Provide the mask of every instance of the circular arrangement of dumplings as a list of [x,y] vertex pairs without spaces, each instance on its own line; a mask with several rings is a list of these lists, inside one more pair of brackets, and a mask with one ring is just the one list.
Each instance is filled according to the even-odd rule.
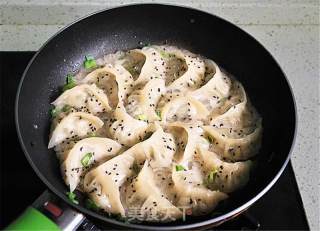
[[244,186],[248,181],[253,161],[249,159],[258,153],[261,141],[262,129],[261,119],[249,100],[243,87],[237,80],[220,69],[213,61],[175,47],[163,46],[150,46],[142,48],[108,55],[95,61],[97,65],[90,69],[81,70],[73,79],[73,86],[66,90],[52,103],[58,112],[53,119],[48,148],[54,148],[60,161],[62,175],[71,192],[77,189],[83,192],[103,211],[133,220],[156,222],[167,222],[182,218],[186,212],[190,215],[204,215],[213,211],[219,202],[228,198],[228,194]]

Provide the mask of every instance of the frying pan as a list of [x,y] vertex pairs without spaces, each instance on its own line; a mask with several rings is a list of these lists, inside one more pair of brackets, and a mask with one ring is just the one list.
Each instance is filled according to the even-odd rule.
[[[217,225],[244,211],[268,191],[277,180],[288,162],[296,130],[296,111],[294,97],[285,75],[275,60],[265,48],[251,36],[234,25],[216,16],[198,10],[177,6],[153,4],[140,4],[104,10],[81,19],[64,28],[43,45],[30,62],[24,73],[17,93],[15,113],[16,119],[16,126],[21,144],[28,160],[36,173],[53,193],[78,211],[100,221],[106,225],[111,224],[128,228],[167,230],[197,228],[209,225]],[[51,102],[59,95],[59,87],[65,83],[65,76],[76,71],[82,65],[84,56],[89,54],[95,57],[121,50],[133,49],[147,43],[174,45],[207,57],[215,61],[223,68],[236,77],[244,86],[251,100],[263,118],[263,135],[262,146],[256,158],[256,166],[247,185],[233,194],[217,208],[218,213],[195,217],[187,217],[186,221],[181,220],[165,224],[153,223],[128,224],[86,208],[82,201],[77,205],[70,202],[65,194],[68,190],[62,179],[57,158],[53,150],[47,150],[50,121],[49,111]]]

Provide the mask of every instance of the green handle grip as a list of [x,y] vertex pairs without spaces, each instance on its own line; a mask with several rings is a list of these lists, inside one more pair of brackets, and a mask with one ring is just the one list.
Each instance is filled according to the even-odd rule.
[[28,207],[15,221],[8,226],[5,230],[22,230],[43,231],[43,230],[50,231],[48,230],[56,231],[60,230],[59,228],[56,224],[43,214],[34,208],[32,207]]

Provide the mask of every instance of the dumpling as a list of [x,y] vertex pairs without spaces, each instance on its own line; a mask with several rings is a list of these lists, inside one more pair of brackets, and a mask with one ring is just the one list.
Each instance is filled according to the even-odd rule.
[[48,148],[51,148],[61,143],[66,140],[73,139],[80,139],[87,136],[101,128],[104,124],[102,120],[98,117],[87,113],[81,112],[74,112],[69,114],[60,121],[54,129],[51,135],[50,142],[49,140]]
[[179,97],[171,101],[169,100],[168,100],[166,105],[161,109],[161,116],[163,121],[171,123],[171,122],[180,121],[186,123],[188,123],[206,119],[209,114],[208,110],[200,103],[196,100],[190,97]]
[[61,165],[61,171],[67,185],[69,185],[71,193],[75,189],[80,182],[80,178],[93,166],[97,165],[106,161],[113,157],[119,152],[121,148],[120,144],[112,140],[107,138],[97,137],[91,137],[83,139],[78,142],[70,149],[65,151],[64,159]]
[[90,73],[83,79],[79,82],[82,83],[90,84],[94,83],[107,94],[111,107],[114,108],[118,105],[119,99],[124,100],[132,90],[134,85],[134,81],[132,76],[122,65],[116,64],[113,65],[108,63],[105,67],[97,69]]
[[114,117],[113,121],[114,121],[111,125],[109,129],[109,131],[112,137],[123,145],[128,146],[132,146],[140,141],[144,140],[143,139],[146,135],[148,131],[149,126],[148,123],[142,120],[139,120],[132,117],[127,113],[123,105],[120,103],[114,112]]
[[210,124],[215,127],[217,128],[226,129],[231,129],[231,133],[239,133],[239,128],[240,129],[244,129],[252,127],[255,127],[259,119],[259,116],[255,109],[249,104],[245,98],[245,101],[233,106],[227,111],[223,114],[215,117],[211,119]]
[[134,158],[130,149],[129,150],[115,157],[100,165],[86,174],[84,180],[84,191],[88,193],[89,197],[101,208],[105,211],[114,214],[120,214],[121,216],[125,216],[125,210],[121,201],[120,196],[120,188],[125,181],[134,173],[132,166],[134,162]]
[[213,191],[205,187],[203,183],[204,175],[199,165],[195,162],[193,162],[192,168],[188,170],[176,171],[174,168],[172,171],[172,177],[174,184],[174,189],[176,193],[177,197],[176,206],[182,208],[192,210],[188,212],[193,214],[191,215],[202,215],[206,214],[210,212],[217,206],[219,202],[227,198],[227,194],[219,191]]
[[[128,217],[140,220],[154,221],[152,222],[161,221],[166,222],[180,218],[182,216],[182,212],[176,207],[167,199],[165,198],[164,194],[156,185],[155,180],[154,173],[148,161],[145,161],[144,165],[138,175],[127,188],[126,201],[126,205],[128,208]],[[139,211],[132,211],[133,208]]]
[[241,103],[247,103],[248,101],[245,91],[243,87],[239,82],[235,80],[230,78],[231,82],[231,87],[228,95],[218,98],[218,101],[216,101],[216,105],[212,104],[211,110],[208,119],[209,123],[212,124],[216,117],[218,117],[225,113],[231,108]]
[[178,122],[168,124],[166,130],[174,136],[177,149],[174,158],[176,162],[188,169],[188,167],[193,158],[193,156],[196,152],[197,148],[201,148],[208,149],[209,145],[208,141],[202,136],[203,130],[199,124],[187,124]]
[[177,49],[173,47],[165,47],[167,48],[162,48],[165,52],[182,60],[186,63],[187,69],[181,76],[168,85],[169,89],[181,89],[186,90],[186,89],[190,90],[198,88],[201,84],[204,78],[205,69],[205,65],[203,59],[200,59],[202,58],[196,56],[190,52],[183,50]]
[[199,154],[201,161],[202,165],[203,165],[206,172],[207,178],[211,172],[212,176],[212,179],[206,181],[206,184],[210,189],[219,190],[223,192],[228,193],[232,192],[244,186],[249,181],[250,170],[252,166],[252,161],[250,160],[245,161],[241,162],[237,162],[231,163],[220,160],[219,156],[213,152],[208,151],[203,149],[199,149]]
[[212,69],[211,72],[214,73],[208,81],[203,86],[196,90],[191,92],[189,95],[193,98],[201,102],[207,109],[210,113],[213,109],[221,105],[228,96],[229,96],[232,84],[230,79],[226,76],[214,62],[210,60],[205,60],[206,64],[206,67]]
[[[180,74],[175,78],[173,80],[169,72],[166,78],[170,79],[168,83],[167,90],[166,94],[160,102],[159,105],[162,106],[168,101],[172,100],[177,97],[182,96],[188,91],[191,91],[196,89],[201,85],[204,80],[205,66],[204,61],[200,58],[189,52],[180,50],[173,47],[165,47],[167,48],[162,48],[164,53],[165,51],[169,55],[176,57],[182,60],[186,65],[186,70],[183,69],[183,75]],[[167,67],[170,68],[172,67]]]
[[79,111],[91,113],[95,115],[99,113],[111,110],[107,96],[103,92],[102,90],[98,88],[95,84],[90,85],[86,84],[82,84],[84,85],[79,85],[67,90],[61,95],[52,103],[58,110],[62,110],[66,106],[74,108],[75,111]]
[[164,80],[160,79],[152,79],[145,85],[137,88],[137,90],[133,91],[128,98],[126,108],[127,111],[132,117],[137,118],[142,117],[149,122],[158,121],[156,120],[161,120],[159,113],[156,112],[156,107],[160,98],[165,91]]
[[248,159],[253,156],[256,155],[260,147],[261,141],[262,130],[261,121],[259,121],[254,129],[252,133],[241,136],[235,138],[229,135],[230,130],[226,129],[221,129],[211,126],[203,126],[203,129],[206,131],[212,142],[211,145],[210,150],[212,150],[218,154],[226,160],[233,161],[237,161],[244,160]]
[[128,51],[129,61],[127,57],[123,63],[123,66],[129,70],[129,71],[134,73],[135,79],[135,85],[143,84],[153,79],[159,78],[164,80],[164,71],[165,73],[164,61],[160,54],[157,50],[152,47],[143,47],[145,48],[132,50]]
[[176,144],[172,135],[172,134],[164,132],[160,126],[158,126],[157,130],[154,132],[150,138],[139,144],[140,145],[141,145],[142,152],[146,155],[152,168],[159,168],[168,167],[171,165],[173,157],[176,151]]

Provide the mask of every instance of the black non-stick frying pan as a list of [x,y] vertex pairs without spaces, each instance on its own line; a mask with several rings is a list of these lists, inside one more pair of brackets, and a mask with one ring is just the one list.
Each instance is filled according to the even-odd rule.
[[[296,123],[296,114],[294,98],[287,80],[283,72],[277,63],[267,50],[251,36],[232,24],[218,17],[193,9],[175,6],[151,4],[125,6],[102,11],[91,15],[71,24],[52,37],[37,53],[30,62],[23,75],[16,98],[16,124],[21,144],[27,158],[35,171],[51,191],[71,206],[84,214],[89,215],[106,223],[132,228],[149,229],[164,229],[168,230],[194,228],[212,224],[217,224],[243,211],[259,199],[277,180],[288,162],[295,135]],[[261,149],[257,158],[257,165],[247,186],[233,194],[228,200],[220,205],[217,213],[205,216],[195,217],[188,217],[186,221],[178,221],[166,224],[152,223],[130,224],[119,221],[102,214],[87,209],[80,200],[79,206],[70,202],[65,194],[68,190],[61,177],[57,158],[53,150],[47,150],[50,121],[49,111],[51,102],[59,95],[59,87],[64,84],[66,75],[71,72],[75,72],[83,63],[84,56],[89,54],[96,57],[119,50],[126,50],[136,48],[146,43],[175,45],[210,58],[236,77],[244,86],[253,103],[263,118],[263,140]]]

